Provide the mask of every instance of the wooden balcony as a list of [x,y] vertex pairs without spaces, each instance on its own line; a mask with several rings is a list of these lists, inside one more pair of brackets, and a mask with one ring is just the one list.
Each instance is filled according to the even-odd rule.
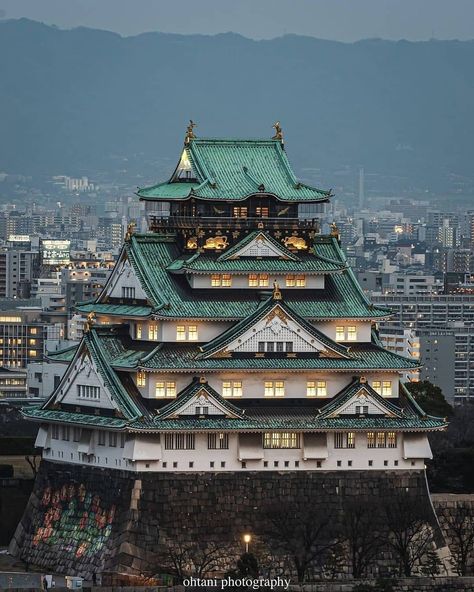
[[319,218],[307,219],[275,217],[270,218],[254,217],[241,218],[233,217],[196,217],[174,216],[165,216],[154,213],[148,213],[149,228],[153,231],[166,231],[199,229],[236,230],[254,230],[258,229],[267,230],[312,230],[319,233]]

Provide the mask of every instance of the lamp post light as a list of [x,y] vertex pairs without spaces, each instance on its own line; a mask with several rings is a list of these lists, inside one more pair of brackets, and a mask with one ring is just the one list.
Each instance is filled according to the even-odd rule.
[[245,545],[245,551],[248,555],[249,551],[249,543],[251,542],[251,538],[252,538],[250,534],[244,534],[243,538]]

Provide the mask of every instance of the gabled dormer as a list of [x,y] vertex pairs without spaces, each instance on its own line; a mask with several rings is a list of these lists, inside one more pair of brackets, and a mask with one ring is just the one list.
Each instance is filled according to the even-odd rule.
[[268,355],[276,355],[295,356],[309,354],[313,356],[349,358],[349,348],[335,342],[314,327],[293,311],[283,301],[278,285],[276,283],[272,296],[249,317],[238,323],[210,342],[201,347],[201,358],[243,356],[247,355],[264,357]]
[[164,407],[159,410],[158,420],[162,420],[191,417],[205,418],[211,416],[215,418],[219,417],[229,419],[241,419],[245,416],[241,410],[227,401],[202,378],[195,378],[192,383],[179,393],[176,399]]
[[403,410],[385,399],[381,396],[367,383],[365,378],[361,377],[356,379],[347,387],[333,400],[321,409],[318,419],[327,419],[348,416],[375,416],[393,418],[399,418],[403,417]]
[[[276,240],[269,234],[259,230],[250,233],[242,240],[218,257],[218,261],[223,261],[234,260],[247,257],[252,258],[277,258],[292,261],[300,261],[299,257],[287,248],[281,243]],[[307,248],[306,241],[300,239],[300,244],[303,248]],[[295,241],[297,237],[290,237]]]

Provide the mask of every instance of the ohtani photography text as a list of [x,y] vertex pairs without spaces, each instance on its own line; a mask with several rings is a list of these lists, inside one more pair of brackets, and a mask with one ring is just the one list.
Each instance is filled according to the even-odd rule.
[[276,577],[278,578],[238,578],[228,577],[221,579],[212,578],[210,579],[204,579],[191,577],[183,580],[183,585],[187,588],[192,588],[199,587],[208,588],[212,587],[222,590],[246,587],[255,590],[262,588],[271,589],[269,590],[280,589],[288,590],[291,580],[288,578]]

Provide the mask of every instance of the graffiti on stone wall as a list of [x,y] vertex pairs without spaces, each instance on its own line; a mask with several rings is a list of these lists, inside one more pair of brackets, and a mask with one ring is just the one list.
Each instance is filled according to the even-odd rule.
[[55,552],[62,553],[79,558],[83,557],[88,558],[101,551],[111,533],[116,507],[112,504],[107,508],[99,495],[91,493],[84,484],[76,485],[72,483],[55,489],[48,485],[43,492],[39,507],[40,517],[33,538],[34,547],[41,545],[54,546]]

